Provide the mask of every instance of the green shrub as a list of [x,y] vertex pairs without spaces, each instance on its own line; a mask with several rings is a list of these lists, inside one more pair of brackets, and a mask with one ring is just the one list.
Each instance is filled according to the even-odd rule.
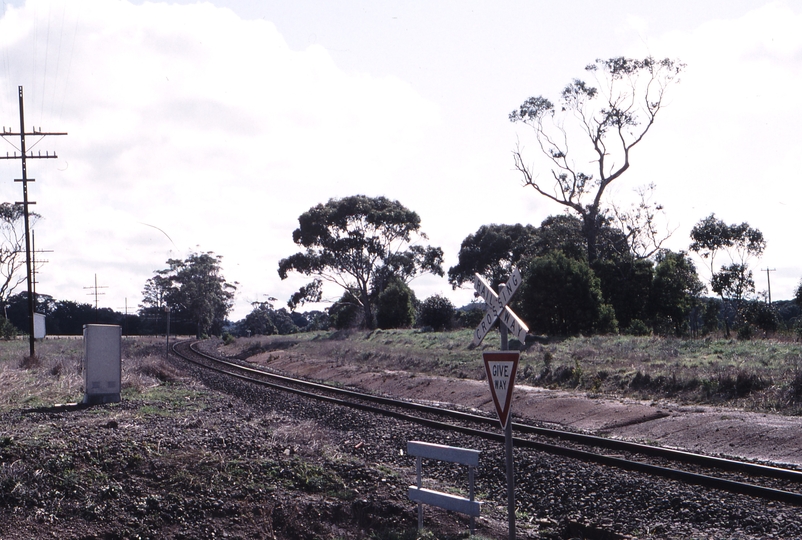
[[411,327],[415,322],[415,297],[414,293],[406,284],[399,280],[394,280],[378,295],[376,311],[376,321],[379,328],[386,329]]
[[350,291],[346,291],[340,299],[328,308],[328,312],[331,324],[335,329],[339,330],[357,327],[363,324],[364,320],[364,311],[354,295]]
[[439,331],[450,329],[453,325],[455,313],[455,308],[449,299],[439,295],[433,295],[425,300],[421,305],[419,313],[419,325],[432,327],[434,330]]
[[752,339],[753,335],[753,327],[749,324],[742,324],[737,330],[737,339],[747,341]]
[[586,262],[569,258],[560,252],[554,252],[545,256],[533,258],[526,270],[517,303],[522,317],[534,331],[554,335],[567,335],[617,332],[617,323],[613,308],[603,301],[600,282]]
[[7,341],[12,339],[17,336],[18,330],[10,320],[4,318],[0,324],[0,338]]
[[628,327],[623,332],[628,335],[639,336],[645,336],[651,333],[650,329],[646,323],[639,319],[633,319]]
[[456,327],[473,329],[477,327],[485,316],[485,311],[477,304],[470,304],[468,307],[459,309],[455,311],[454,323]]

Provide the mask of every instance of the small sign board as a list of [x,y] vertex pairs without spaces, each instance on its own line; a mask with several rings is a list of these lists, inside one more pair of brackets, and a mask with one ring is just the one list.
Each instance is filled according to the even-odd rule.
[[44,339],[46,336],[46,315],[39,313],[34,313],[34,339]]
[[489,352],[485,351],[483,356],[486,372],[494,402],[502,428],[506,429],[511,406],[513,388],[520,356],[520,351],[497,351]]

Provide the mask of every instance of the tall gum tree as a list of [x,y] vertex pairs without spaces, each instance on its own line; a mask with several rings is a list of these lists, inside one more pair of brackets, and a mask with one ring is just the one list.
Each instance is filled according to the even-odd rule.
[[[666,91],[677,80],[686,66],[677,60],[646,58],[642,60],[618,57],[605,60],[598,59],[584,69],[596,79],[597,87],[576,78],[562,90],[558,106],[543,96],[531,97],[509,115],[511,122],[521,122],[533,128],[541,151],[549,163],[551,174],[548,180],[541,179],[534,166],[526,164],[520,144],[513,153],[516,169],[522,174],[524,185],[532,187],[538,194],[575,212],[583,221],[583,233],[586,239],[589,263],[598,258],[597,241],[599,231],[606,221],[601,199],[607,187],[629,169],[632,150],[640,143],[651,128],[665,103]],[[576,140],[585,142],[577,145]]]
[[[753,273],[749,267],[752,259],[761,257],[766,247],[766,241],[761,231],[752,227],[746,222],[728,225],[712,214],[692,227],[691,236],[692,242],[689,249],[697,254],[709,265],[711,290],[720,296],[721,300],[732,306],[737,318],[741,315],[743,303],[754,290]],[[728,319],[725,315],[724,319],[727,336],[730,331]],[[721,254],[728,259],[726,263],[718,265]]]
[[415,242],[428,237],[420,230],[420,216],[399,202],[382,197],[372,198],[360,194],[340,199],[330,199],[327,203],[314,206],[299,217],[299,226],[293,233],[293,241],[306,250],[279,261],[278,274],[284,280],[292,270],[314,278],[312,283],[303,287],[290,299],[291,308],[305,301],[320,301],[322,297],[321,279],[333,283],[344,289],[362,308],[366,325],[372,327],[375,321],[370,290],[380,293],[393,276],[406,283],[422,272],[429,272],[442,276],[443,253],[440,248],[420,245]]
[[[0,303],[7,307],[9,298],[17,287],[27,279],[27,275],[23,269],[26,261],[25,252],[25,237],[24,214],[23,206],[5,202],[0,205]],[[30,213],[29,218],[31,229],[41,217],[35,213]]]
[[214,333],[219,333],[226,318],[232,307],[237,283],[228,283],[223,276],[221,267],[222,257],[211,252],[190,254],[185,260],[168,259],[167,263],[169,268],[157,271],[155,276],[147,280],[143,293],[143,307],[160,309],[167,307],[178,317],[186,318],[194,323],[197,337]]

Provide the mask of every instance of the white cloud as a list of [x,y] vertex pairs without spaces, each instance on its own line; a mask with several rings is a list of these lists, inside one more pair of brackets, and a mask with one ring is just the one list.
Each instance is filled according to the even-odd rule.
[[[802,119],[802,110],[797,90],[802,82],[802,35],[797,31],[802,23],[802,11],[785,3],[775,2],[751,11],[738,18],[712,20],[687,33],[672,33],[648,43],[654,55],[676,57],[687,63],[687,71],[679,85],[673,89],[670,106],[662,114],[630,173],[656,182],[659,187],[659,197],[680,227],[673,242],[677,249],[687,249],[689,231],[696,222],[713,212],[728,223],[748,222],[763,232],[769,246],[759,266],[777,268],[772,277],[772,295],[774,299],[791,298],[802,271],[795,247],[798,243],[795,224],[802,199],[802,189],[797,179],[802,161],[799,150],[797,129]],[[765,276],[756,275],[758,290],[766,289]]]
[[[324,48],[313,45],[302,51],[291,51],[271,22],[242,20],[230,11],[205,4],[184,6],[100,1],[62,2],[41,0],[10,10],[0,22],[12,65],[9,73],[20,75],[26,91],[26,124],[69,131],[69,137],[57,143],[62,171],[32,161],[30,166],[41,179],[31,189],[45,218],[38,232],[39,243],[55,250],[41,274],[39,290],[64,299],[78,299],[96,271],[107,286],[108,307],[118,308],[124,296],[135,305],[145,280],[170,257],[183,257],[192,249],[211,250],[223,255],[227,278],[242,283],[237,316],[243,316],[248,302],[266,292],[286,299],[299,282],[281,284],[276,273],[278,259],[294,252],[290,234],[301,212],[331,197],[352,194],[354,184],[379,194],[383,182],[392,182],[404,156],[415,156],[421,143],[420,133],[437,124],[438,110],[400,79],[340,71]],[[60,56],[71,50],[70,72],[49,63],[57,52],[53,29],[63,25],[66,30],[58,48]],[[63,100],[62,114],[49,115],[50,101],[37,108],[42,95],[49,96],[54,85],[56,101]],[[34,43],[37,57],[49,56],[47,72],[41,59],[33,72],[25,51]],[[178,250],[160,233],[142,223],[162,228],[178,246]],[[13,95],[5,97],[4,113],[14,110]],[[46,50],[41,30],[49,24]],[[4,79],[2,89],[17,83]],[[14,192],[3,186],[4,197]]]
[[[672,223],[681,226],[672,240],[674,249],[686,249],[692,224],[712,212],[729,222],[748,221],[765,233],[770,245],[763,263],[779,270],[771,275],[773,297],[787,299],[802,273],[793,226],[802,192],[796,177],[801,166],[795,129],[802,119],[796,89],[800,87],[800,10],[792,3],[773,3],[736,17],[699,15],[706,7],[672,18],[681,7],[588,7],[566,23],[562,9],[535,8],[525,2],[472,12],[443,6],[362,10],[347,2],[342,17],[321,22],[318,12],[334,8],[308,1],[296,8],[249,4],[252,21],[211,4],[128,3],[97,0],[29,0],[21,7],[8,7],[0,22],[0,124],[17,126],[17,85],[25,86],[27,125],[69,132],[69,137],[47,137],[37,148],[58,151],[60,159],[30,162],[31,195],[44,219],[37,231],[37,247],[52,249],[37,289],[63,299],[83,300],[95,273],[106,288],[105,305],[119,310],[126,299],[134,308],[145,280],[170,257],[185,257],[190,250],[212,250],[224,256],[225,276],[241,283],[237,318],[266,293],[285,301],[306,280],[300,275],[281,282],[276,273],[278,260],[298,251],[290,236],[302,211],[331,198],[359,193],[389,196],[419,213],[432,244],[444,248],[447,267],[454,264],[461,240],[485,223],[538,223],[549,214],[562,211],[521,187],[510,155],[517,137],[535,153],[532,134],[506,121],[506,114],[532,92],[554,95],[594,57],[617,54],[667,56],[685,61],[689,68],[657,123],[633,157],[633,165],[616,188],[620,194],[654,181]],[[0,198],[19,201],[19,162],[0,162]],[[413,282],[418,297],[451,292],[444,279],[426,277]],[[271,20],[273,16],[297,45],[291,48]],[[707,23],[691,24],[680,21],[692,16]],[[467,290],[453,298],[470,299]]]

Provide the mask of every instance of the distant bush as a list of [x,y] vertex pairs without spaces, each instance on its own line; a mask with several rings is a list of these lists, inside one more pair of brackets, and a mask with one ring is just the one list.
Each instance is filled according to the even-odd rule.
[[13,339],[18,333],[16,326],[9,320],[4,318],[0,324],[0,338],[7,341]]
[[335,329],[340,330],[357,327],[362,325],[364,321],[363,309],[355,297],[350,291],[346,291],[340,299],[328,308],[328,312],[330,323]]
[[455,313],[455,308],[451,301],[444,297],[439,295],[433,295],[425,300],[421,305],[418,318],[420,325],[430,327],[437,331],[449,329],[453,326]]
[[485,310],[478,304],[469,304],[468,306],[459,309],[455,311],[455,316],[454,323],[456,327],[467,328],[471,329],[476,328],[485,316]]
[[636,336],[645,336],[651,333],[650,329],[646,323],[639,319],[633,319],[628,326],[624,331],[624,335],[625,334]]
[[378,296],[376,310],[376,320],[378,327],[383,329],[411,327],[415,322],[415,296],[413,291],[404,283],[400,280],[393,280]]
[[743,311],[743,315],[747,323],[768,334],[776,332],[780,326],[780,318],[778,312],[770,305],[762,301],[753,301],[746,305]]

